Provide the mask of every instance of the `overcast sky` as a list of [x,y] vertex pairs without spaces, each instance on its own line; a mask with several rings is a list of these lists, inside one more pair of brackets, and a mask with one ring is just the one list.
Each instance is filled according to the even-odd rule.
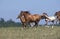
[[45,12],[50,16],[54,15],[56,11],[59,11],[60,9],[60,0],[0,0],[0,18],[5,18],[3,19],[7,20],[11,19],[17,22],[17,21],[21,21],[17,19],[16,18],[21,10],[24,10],[22,11],[26,10],[31,12],[31,14],[43,14],[41,13]]

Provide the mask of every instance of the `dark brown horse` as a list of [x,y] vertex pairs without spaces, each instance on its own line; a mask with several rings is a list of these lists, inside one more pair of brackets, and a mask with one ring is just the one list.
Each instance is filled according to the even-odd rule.
[[40,20],[46,18],[42,15],[36,14],[32,15],[27,11],[21,11],[20,15],[18,17],[21,21],[23,26],[26,27],[26,24],[31,24],[29,23],[33,22],[35,23],[35,27],[36,25],[37,27]]
[[60,25],[60,11],[59,11],[55,13],[56,18],[57,16],[57,22],[58,20]]

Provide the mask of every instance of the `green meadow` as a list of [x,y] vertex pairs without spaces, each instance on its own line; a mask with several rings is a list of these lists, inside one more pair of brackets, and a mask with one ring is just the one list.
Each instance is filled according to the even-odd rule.
[[21,27],[1,27],[0,30],[0,39],[60,39],[60,26],[54,26],[53,29],[50,25],[50,27],[38,26],[37,28],[35,27],[31,28],[30,26],[28,29],[28,27],[24,29]]

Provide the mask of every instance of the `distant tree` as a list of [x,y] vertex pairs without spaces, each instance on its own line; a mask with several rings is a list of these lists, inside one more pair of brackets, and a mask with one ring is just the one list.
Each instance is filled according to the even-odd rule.
[[11,19],[6,22],[8,26],[20,26],[22,24],[18,22],[15,22]]
[[16,23],[11,19],[6,22],[7,26],[12,26]]
[[11,19],[6,22],[8,23],[16,23]]
[[3,23],[6,21],[2,18],[0,18],[0,22]]
[[0,18],[0,27],[5,25],[5,20],[2,18]]
[[0,18],[0,27],[11,27],[9,26],[14,27],[12,26],[16,27],[14,26],[18,27],[16,26],[21,26],[21,23],[20,22],[16,22],[11,19],[10,19],[6,21],[2,18]]

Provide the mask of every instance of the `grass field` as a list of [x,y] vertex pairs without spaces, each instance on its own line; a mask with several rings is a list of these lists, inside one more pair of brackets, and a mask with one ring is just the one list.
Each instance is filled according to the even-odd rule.
[[60,26],[56,27],[58,26],[54,26],[54,28],[49,27],[48,29],[48,27],[40,26],[39,27],[35,28],[37,27],[31,28],[32,27],[24,29],[21,27],[1,27],[0,30],[0,39],[60,39]]

